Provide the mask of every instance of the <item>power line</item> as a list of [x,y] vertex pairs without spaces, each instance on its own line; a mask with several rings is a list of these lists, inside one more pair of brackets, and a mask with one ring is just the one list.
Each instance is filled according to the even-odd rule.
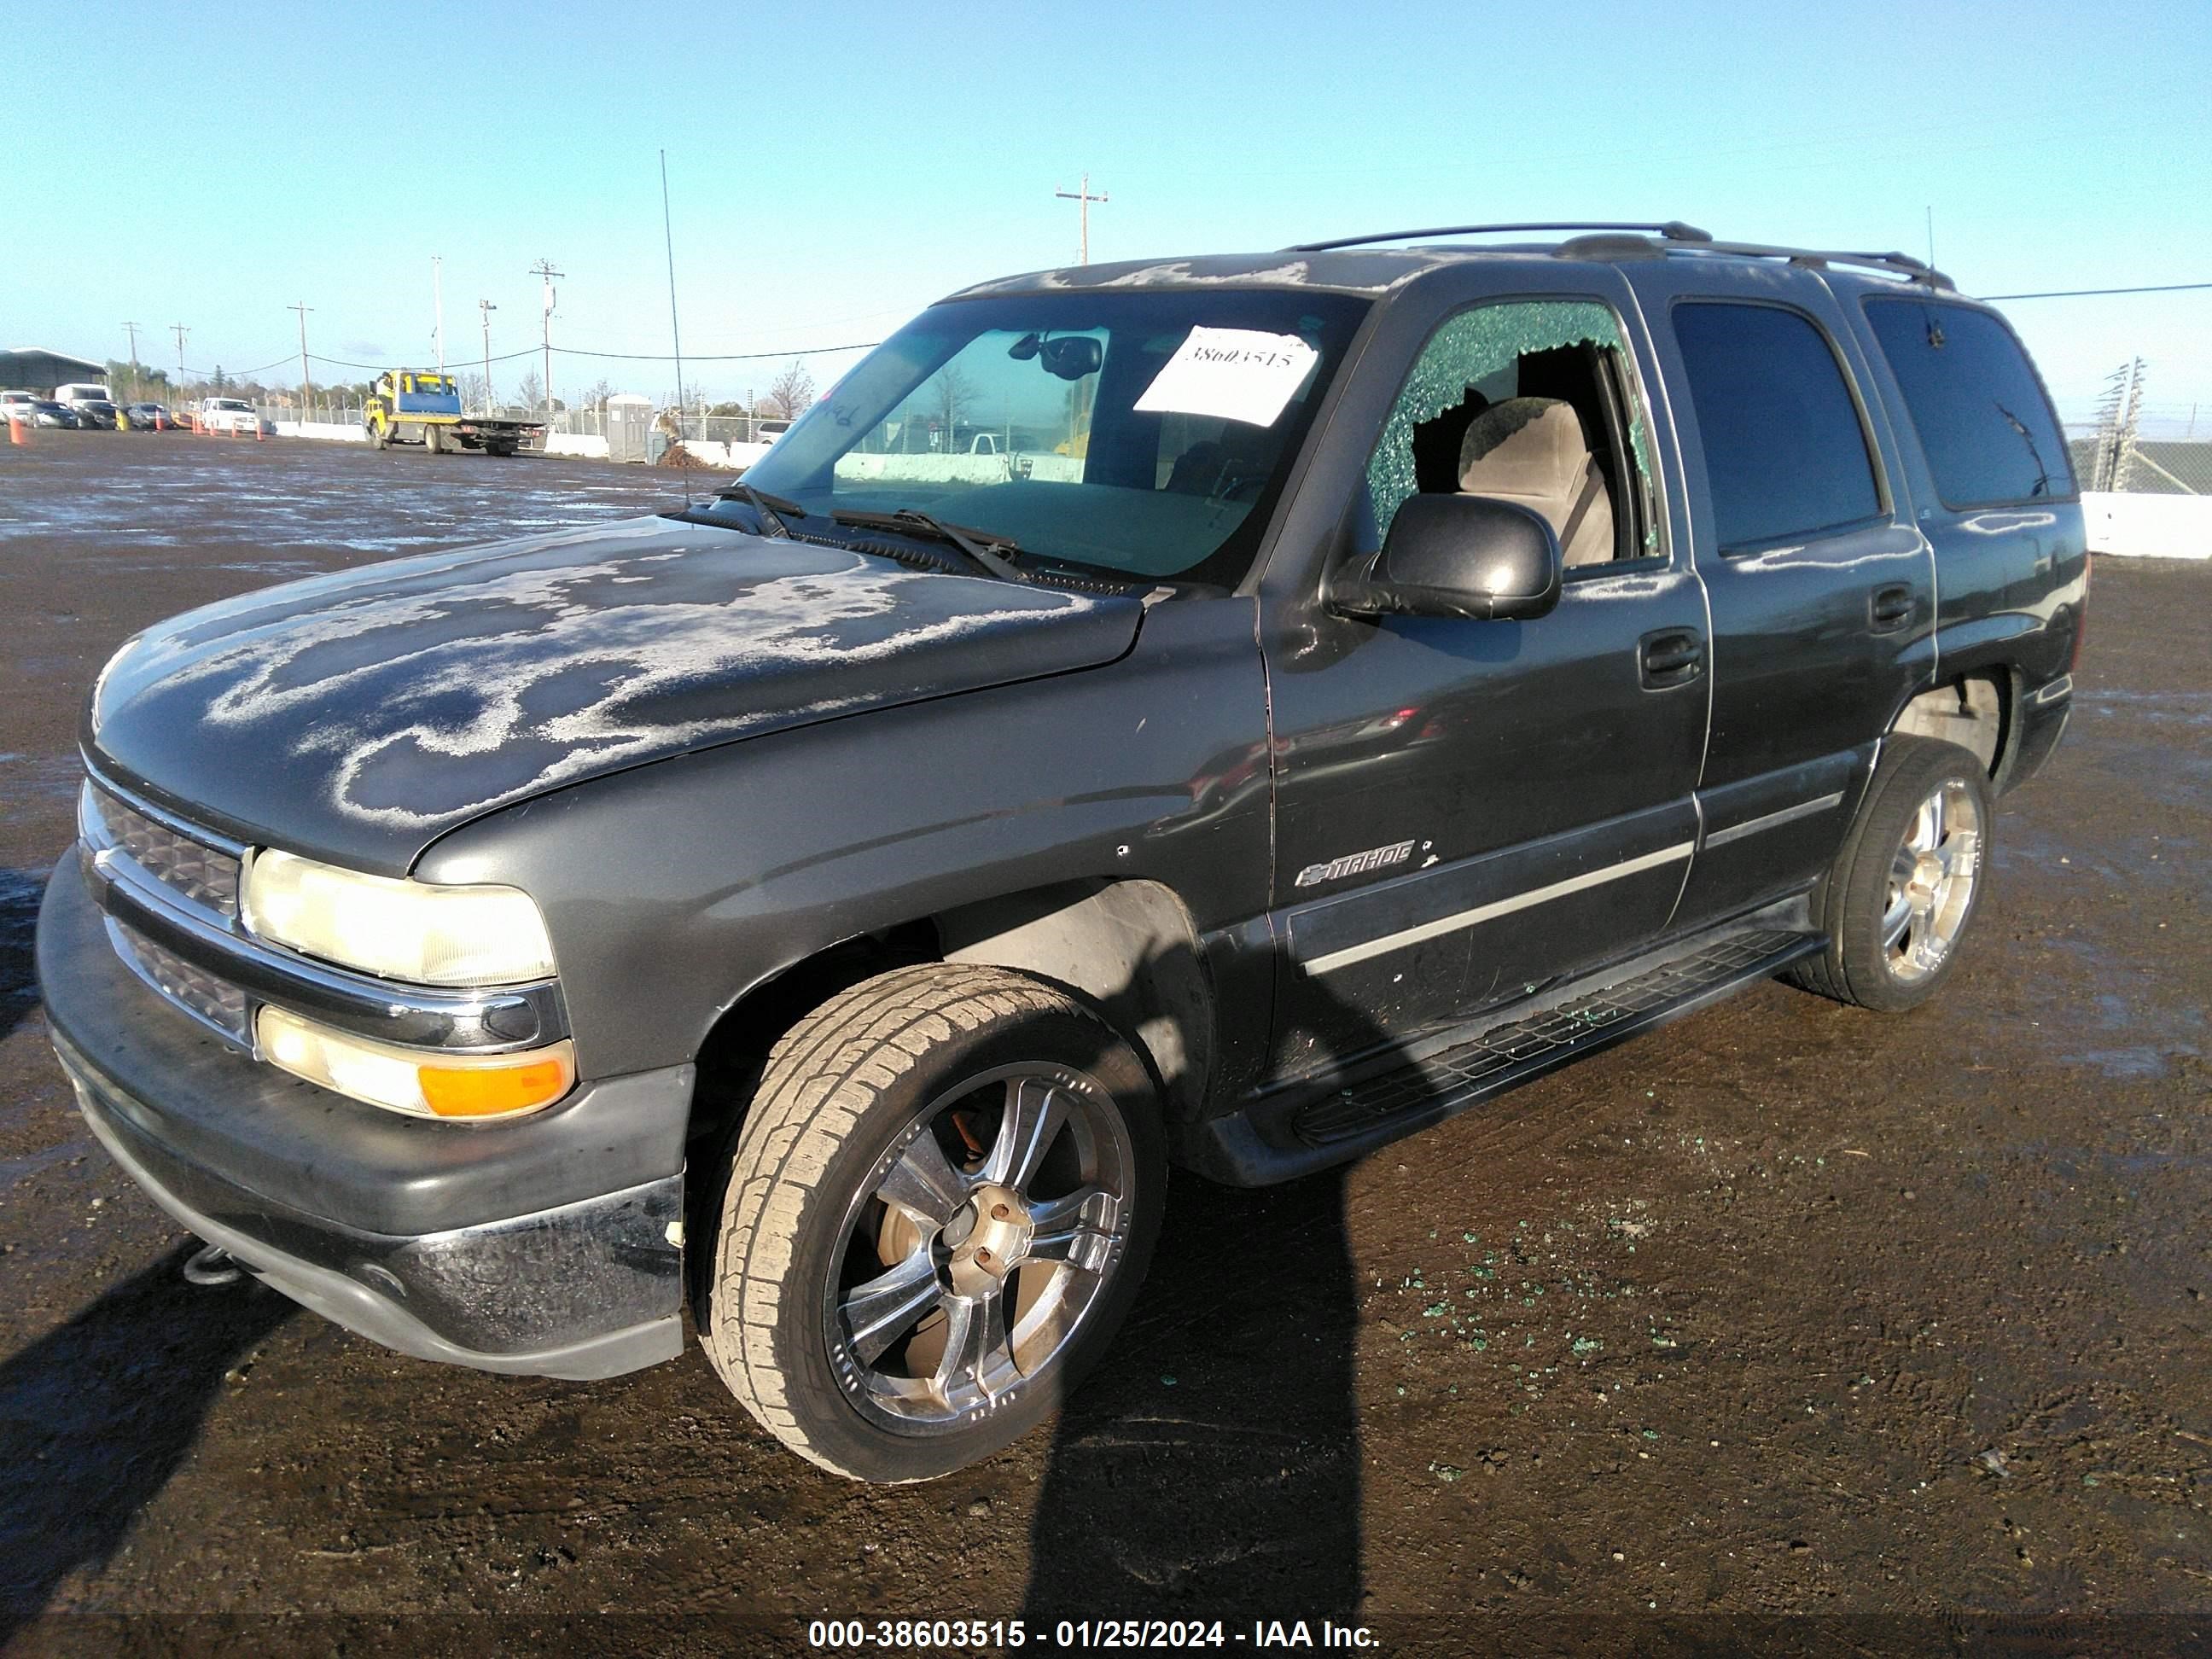
[[[685,360],[695,362],[756,361],[823,355],[871,349],[881,342],[862,342],[820,347],[708,356],[693,356]],[[647,362],[672,361],[670,354],[596,352],[575,348],[554,347],[553,355]],[[375,362],[332,358],[322,354],[309,353],[309,361],[329,367],[382,371],[393,366],[390,361]],[[540,349],[526,348],[514,352],[495,355],[483,360],[488,368],[489,365],[539,356]],[[249,369],[224,371],[231,378],[250,377],[294,361],[291,355]],[[179,361],[179,374],[207,379],[214,370],[190,370]]]
[[[313,361],[328,366],[368,369],[381,371],[394,367],[391,362],[368,362],[331,358],[319,354],[313,354]],[[516,351],[488,357],[483,360],[486,365],[538,356],[537,349],[526,348]],[[556,353],[563,349],[556,348]]]
[[2083,297],[2200,290],[2212,289],[2212,282],[2205,282],[2150,286],[2110,288],[1975,296],[1987,301],[2033,300],[2061,297]]
[[[737,354],[695,355],[689,360],[694,362],[752,361],[831,354],[846,351],[870,349],[882,342],[877,341],[810,348]],[[586,350],[575,348],[554,348],[557,354],[613,360],[658,362],[670,361],[668,354],[620,353]]]

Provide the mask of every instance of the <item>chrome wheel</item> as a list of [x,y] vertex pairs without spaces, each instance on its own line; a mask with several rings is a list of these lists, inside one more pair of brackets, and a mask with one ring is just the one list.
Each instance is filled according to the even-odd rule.
[[1984,831],[1974,793],[1954,779],[1942,783],[1919,804],[1892,860],[1880,936],[1886,965],[1895,980],[1910,984],[1938,971],[1950,954],[1972,905]]
[[997,1068],[962,1082],[935,1098],[882,1155],[847,1214],[827,1289],[824,1322],[834,1371],[850,1401],[869,1418],[906,1434],[945,1432],[969,1425],[1050,1373],[1103,1291],[1126,1246],[1136,1159],[1127,1126],[1108,1090],[1084,1072],[1039,1064]]

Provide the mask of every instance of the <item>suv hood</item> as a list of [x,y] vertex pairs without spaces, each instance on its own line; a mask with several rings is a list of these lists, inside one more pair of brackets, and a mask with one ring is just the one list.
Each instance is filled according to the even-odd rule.
[[87,748],[98,763],[210,828],[371,871],[403,873],[435,836],[469,819],[561,785],[718,744],[840,715],[1111,662],[1131,647],[1142,615],[1139,599],[925,571],[869,555],[654,517],[385,563],[250,593],[172,619],[126,644],[99,677],[88,714]]

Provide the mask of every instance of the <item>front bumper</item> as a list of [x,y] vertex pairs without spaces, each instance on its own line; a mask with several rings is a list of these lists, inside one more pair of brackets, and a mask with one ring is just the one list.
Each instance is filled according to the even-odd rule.
[[223,1248],[274,1288],[337,1322],[404,1353],[491,1370],[583,1378],[611,1376],[674,1357],[682,1350],[682,1139],[692,1078],[688,1066],[590,1084],[538,1120],[492,1128],[402,1118],[318,1090],[227,1047],[146,988],[113,951],[76,860],[64,858],[49,884],[39,921],[38,966],[56,1049],[93,1133],[152,1199],[193,1233]]

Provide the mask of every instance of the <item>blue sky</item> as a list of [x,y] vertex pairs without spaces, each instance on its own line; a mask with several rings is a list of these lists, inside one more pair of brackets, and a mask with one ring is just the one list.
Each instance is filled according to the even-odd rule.
[[[555,342],[608,351],[665,351],[669,327],[657,151],[668,149],[685,347],[697,356],[872,340],[942,292],[975,279],[1075,259],[1076,208],[1053,195],[1091,172],[1094,259],[1277,246],[1325,234],[1470,220],[1682,217],[1729,237],[1924,250],[1931,205],[1938,261],[1972,293],[2212,281],[2212,48],[2203,0],[2149,0],[2124,14],[2088,4],[1794,6],[1167,5],[511,6],[247,9],[33,3],[10,6],[0,67],[19,106],[0,183],[0,337],[118,357],[133,318],[148,361],[174,364],[168,323],[188,324],[187,363],[248,370],[297,349],[293,301],[307,301],[311,347],[329,356],[427,362],[433,329],[430,256],[442,256],[449,367],[480,354],[478,298],[492,299],[495,354],[537,343],[538,257],[564,269]],[[2142,354],[2154,412],[2212,433],[2212,292],[2010,307],[2068,417],[2086,413],[2112,366]],[[674,384],[668,366],[556,358],[556,392],[598,380],[656,394]],[[767,385],[775,362],[700,364],[696,377],[719,396]],[[507,388],[532,362],[494,366]]]

